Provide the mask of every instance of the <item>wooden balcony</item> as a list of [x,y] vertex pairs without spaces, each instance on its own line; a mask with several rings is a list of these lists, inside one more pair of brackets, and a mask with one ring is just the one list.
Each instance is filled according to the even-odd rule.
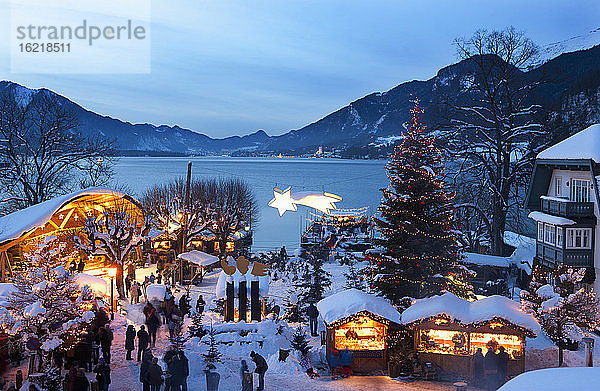
[[576,202],[565,199],[553,197],[542,196],[540,197],[541,205],[541,211],[548,214],[569,218],[578,217],[594,217],[594,202]]
[[541,264],[554,268],[557,264],[563,264],[576,267],[594,267],[594,253],[592,249],[564,249],[552,246],[538,241],[537,243],[536,256]]

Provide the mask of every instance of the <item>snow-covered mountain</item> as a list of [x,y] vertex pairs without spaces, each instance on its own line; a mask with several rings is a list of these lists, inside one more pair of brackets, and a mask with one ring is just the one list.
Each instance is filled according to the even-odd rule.
[[[460,100],[465,97],[473,73],[471,61],[467,60],[440,69],[430,80],[405,82],[385,92],[369,94],[310,124],[279,136],[269,136],[262,130],[247,135],[215,139],[194,131],[175,126],[144,124],[134,124],[92,112],[58,94],[61,103],[71,108],[79,120],[82,133],[92,136],[99,135],[115,139],[120,150],[127,151],[153,151],[189,154],[247,154],[271,152],[290,152],[295,153],[314,152],[319,146],[355,151],[357,155],[366,154],[370,151],[390,147],[399,137],[404,125],[409,119],[409,110],[415,97],[419,97],[422,106],[425,110],[424,120],[431,131],[435,131],[444,111],[442,96]],[[553,130],[559,139],[594,122],[600,122],[600,46],[593,46],[600,43],[600,28],[585,35],[548,45],[542,49],[544,58],[551,58],[535,68],[523,73],[524,79],[537,80],[550,74],[549,81],[536,91],[535,100],[544,106],[552,122]],[[26,102],[41,93],[55,93],[44,89],[35,90],[7,81],[0,81],[0,92],[6,88],[14,89],[17,99]],[[579,51],[563,53],[574,49]]]

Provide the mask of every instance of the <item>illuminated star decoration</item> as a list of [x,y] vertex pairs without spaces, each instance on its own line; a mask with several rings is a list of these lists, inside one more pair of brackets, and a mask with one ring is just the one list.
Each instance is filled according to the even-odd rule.
[[325,214],[329,214],[329,210],[336,209],[335,203],[341,201],[343,198],[337,195],[325,192],[300,192],[292,194],[290,186],[286,190],[282,191],[274,187],[274,198],[270,201],[268,205],[278,209],[280,216],[281,216],[287,211],[297,211],[297,205],[302,205],[314,208]]

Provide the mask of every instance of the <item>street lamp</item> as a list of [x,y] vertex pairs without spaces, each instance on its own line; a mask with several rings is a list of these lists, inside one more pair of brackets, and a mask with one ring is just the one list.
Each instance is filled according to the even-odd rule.
[[114,279],[118,270],[115,268],[109,268],[108,270],[108,274],[111,279],[111,320],[114,320]]

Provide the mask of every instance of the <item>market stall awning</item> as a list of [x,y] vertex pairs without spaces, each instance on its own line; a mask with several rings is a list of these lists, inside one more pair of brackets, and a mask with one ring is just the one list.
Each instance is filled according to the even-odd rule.
[[447,292],[442,295],[416,300],[416,302],[402,313],[401,322],[407,324],[440,316],[445,316],[464,325],[473,324],[497,319],[501,319],[528,330],[535,334],[539,333],[541,328],[539,324],[533,316],[522,311],[519,303],[503,296],[494,295],[472,302],[460,298],[449,292]]
[[179,255],[178,258],[185,260],[199,266],[207,266],[211,265],[220,261],[221,260],[217,257],[198,250],[191,250],[193,251],[186,252]]
[[365,311],[396,323],[400,323],[400,313],[388,301],[381,297],[366,293],[362,291],[352,288],[332,295],[323,299],[317,303],[317,308],[321,316],[327,325]]

